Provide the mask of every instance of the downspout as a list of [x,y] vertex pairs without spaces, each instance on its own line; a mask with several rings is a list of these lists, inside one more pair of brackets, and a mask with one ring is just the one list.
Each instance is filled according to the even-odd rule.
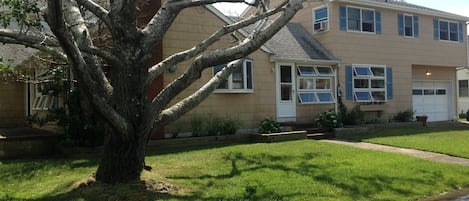
[[341,87],[338,82],[338,75],[339,77],[338,73],[341,66],[341,65],[340,61],[337,65],[337,68],[335,70],[335,84],[336,88],[335,95],[335,101],[336,99],[334,109],[335,109],[335,113],[338,114],[338,103],[339,93],[341,98],[342,94],[341,96],[342,92]]

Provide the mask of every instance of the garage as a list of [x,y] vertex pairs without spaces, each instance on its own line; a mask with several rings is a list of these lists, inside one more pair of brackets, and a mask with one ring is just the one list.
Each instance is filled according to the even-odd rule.
[[414,81],[413,84],[413,88],[412,92],[413,96],[413,104],[414,116],[424,115],[428,116],[428,122],[446,121],[451,120],[452,115],[451,108],[453,107],[451,99],[452,95],[452,89],[450,81]]

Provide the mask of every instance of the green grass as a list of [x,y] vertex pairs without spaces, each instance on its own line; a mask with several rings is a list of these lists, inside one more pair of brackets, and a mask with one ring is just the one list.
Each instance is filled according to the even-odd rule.
[[410,148],[441,153],[462,157],[469,158],[469,151],[468,147],[469,143],[469,127],[443,127],[429,126],[423,127],[417,127],[391,128],[373,130],[366,134],[362,134],[345,136],[343,138],[373,143],[395,146],[399,147]]
[[443,192],[469,186],[469,169],[460,166],[438,163],[397,154],[357,149],[345,146],[308,140],[281,143],[238,145],[188,150],[174,150],[150,153],[147,158],[147,163],[155,169],[142,175],[143,179],[153,179],[174,185],[168,194],[147,191],[141,181],[136,181],[126,185],[117,185],[113,187],[98,183],[86,187],[73,190],[76,182],[88,176],[95,170],[97,162],[94,158],[55,160],[16,161],[0,162],[0,200],[111,200],[173,200],[347,200],[410,200],[438,194]]

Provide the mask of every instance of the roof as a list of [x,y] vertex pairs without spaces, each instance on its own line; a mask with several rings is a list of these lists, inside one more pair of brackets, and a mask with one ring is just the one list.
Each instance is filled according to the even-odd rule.
[[314,60],[338,62],[339,60],[334,56],[323,46],[315,39],[299,24],[290,22],[285,26],[265,44],[273,53],[273,57],[278,60],[310,61]]
[[443,11],[422,6],[413,4],[400,0],[331,0],[331,1],[351,3],[362,5],[372,6],[387,9],[399,10],[401,11],[410,12],[427,15],[456,20],[460,20],[469,21],[469,17]]

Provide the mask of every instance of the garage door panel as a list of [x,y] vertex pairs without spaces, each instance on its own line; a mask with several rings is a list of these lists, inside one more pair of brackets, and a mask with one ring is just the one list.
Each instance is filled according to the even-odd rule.
[[427,115],[430,122],[435,121],[446,121],[450,119],[449,115],[450,107],[450,91],[448,90],[449,82],[441,82],[437,81],[435,82],[430,81],[420,82],[413,82],[413,110],[415,111],[415,115]]

